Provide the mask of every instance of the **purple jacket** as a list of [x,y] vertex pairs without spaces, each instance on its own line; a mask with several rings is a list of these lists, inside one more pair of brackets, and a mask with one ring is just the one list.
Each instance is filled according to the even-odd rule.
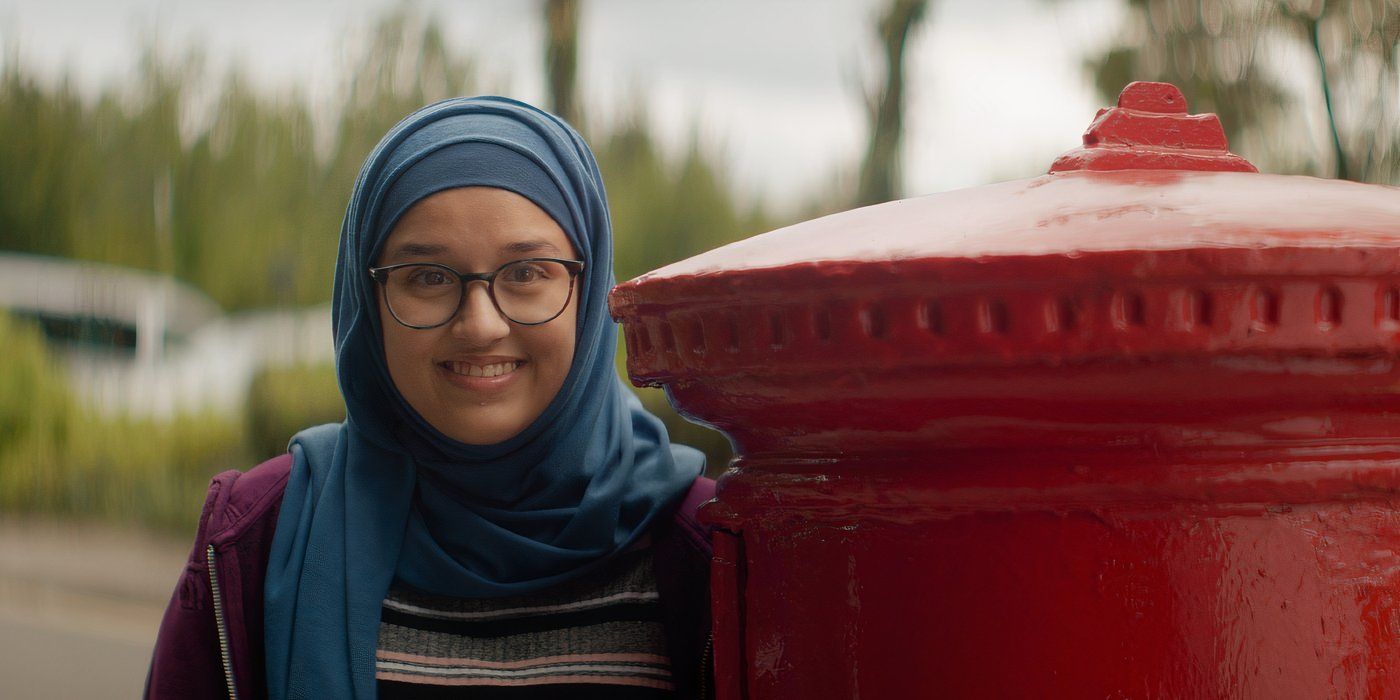
[[[281,455],[246,472],[224,471],[213,479],[200,518],[193,550],[161,623],[146,686],[147,698],[257,698],[266,696],[263,630],[263,584],[281,502],[292,462],[290,455]],[[709,565],[711,550],[708,530],[696,521],[696,509],[714,496],[714,481],[702,477],[695,481],[673,518],[653,529],[655,567],[669,649],[679,697],[710,696],[713,688],[710,652]]]

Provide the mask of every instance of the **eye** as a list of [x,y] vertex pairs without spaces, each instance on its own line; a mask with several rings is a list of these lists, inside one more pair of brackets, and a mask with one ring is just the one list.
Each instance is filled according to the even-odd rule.
[[515,285],[529,284],[545,280],[550,277],[549,271],[545,264],[530,262],[520,262],[512,264],[502,271],[503,281]]
[[442,270],[430,267],[412,268],[408,276],[410,283],[419,286],[430,287],[451,284],[455,281]]

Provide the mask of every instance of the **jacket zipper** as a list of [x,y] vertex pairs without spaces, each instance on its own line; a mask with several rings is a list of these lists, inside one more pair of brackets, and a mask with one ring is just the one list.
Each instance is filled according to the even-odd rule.
[[699,699],[706,700],[710,697],[707,692],[707,678],[710,668],[711,658],[713,650],[713,632],[707,636],[705,645],[702,653],[701,662],[699,670]]
[[233,672],[229,639],[223,608],[223,604],[216,566],[216,557],[214,545],[210,544],[207,548],[207,562],[222,662],[228,693],[230,700],[237,700],[238,696]]

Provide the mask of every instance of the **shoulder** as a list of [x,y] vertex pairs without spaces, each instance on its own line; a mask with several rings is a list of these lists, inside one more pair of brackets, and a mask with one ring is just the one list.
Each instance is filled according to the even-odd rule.
[[275,526],[276,517],[291,469],[292,459],[291,454],[284,454],[259,464],[246,472],[231,470],[219,474],[211,481],[199,525],[200,538],[207,541],[237,539],[248,531]]
[[699,512],[702,506],[715,498],[716,484],[714,480],[701,476],[693,482],[674,513],[673,524],[708,556],[710,548],[711,527],[701,522]]
[[712,553],[710,526],[702,522],[699,513],[703,505],[713,499],[715,494],[715,481],[702,476],[696,479],[682,497],[669,518],[659,523],[655,532],[655,546],[663,561],[674,562],[707,562]]
[[695,480],[680,500],[671,516],[659,523],[655,531],[653,555],[657,586],[661,601],[668,648],[678,689],[687,689],[683,695],[704,685],[697,673],[705,673],[704,648],[710,628],[709,605],[709,567],[712,554],[711,527],[700,521],[699,510],[715,496],[715,481],[701,476]]
[[[275,532],[277,518],[291,465],[291,455],[282,455],[244,472],[232,470],[217,474],[210,483],[190,556],[161,623],[147,680],[147,696],[154,698],[215,697],[223,688],[223,670],[219,665],[221,643],[230,643],[240,678],[247,672],[246,662],[237,661],[241,656],[260,653],[261,583],[265,570],[268,547]],[[214,563],[213,551],[223,553],[218,565],[225,574],[235,574],[223,579],[224,619],[228,620],[227,639],[221,639],[209,611],[214,602],[209,566]]]
[[259,464],[246,472],[231,470],[218,474],[211,482],[200,518],[187,569],[199,582],[195,587],[202,590],[212,552],[218,552],[221,561],[234,564],[245,589],[260,591],[267,564],[267,559],[276,530],[282,499],[291,470],[292,458],[288,453]]
[[693,517],[700,507],[714,498],[716,493],[716,482],[712,479],[700,475],[692,483],[684,498],[680,507],[681,512]]

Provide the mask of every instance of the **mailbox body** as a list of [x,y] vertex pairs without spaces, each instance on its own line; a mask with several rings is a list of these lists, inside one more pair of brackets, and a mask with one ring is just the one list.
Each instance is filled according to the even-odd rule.
[[743,241],[622,284],[612,297],[614,315],[625,324],[631,376],[639,383],[663,386],[683,413],[727,432],[738,453],[706,515],[717,525],[713,586],[716,664],[721,698],[1098,697],[1244,698],[1400,697],[1400,258],[1400,189],[1255,173],[1194,118],[1171,86],[1136,86],[1091,125],[1084,149],[1064,156],[1048,176],[854,210]]

